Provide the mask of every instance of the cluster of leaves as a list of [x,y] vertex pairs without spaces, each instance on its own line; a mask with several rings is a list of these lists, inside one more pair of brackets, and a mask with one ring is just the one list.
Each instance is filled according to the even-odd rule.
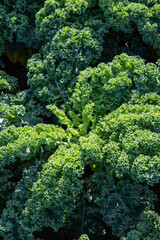
[[4,94],[4,92],[10,93],[14,93],[18,88],[18,82],[16,78],[14,77],[8,76],[4,71],[0,71],[0,88],[1,94]]
[[3,39],[5,41],[5,45],[6,47],[10,47],[12,49],[16,49],[23,46],[24,47],[30,47],[34,48],[39,46],[39,41],[37,37],[36,36],[35,15],[40,8],[42,7],[43,1],[41,0],[36,1],[30,0],[22,0],[24,1],[18,0],[15,1],[11,0],[4,0],[1,6],[1,10],[0,14],[3,22],[3,26],[0,29],[2,33]]
[[30,125],[32,126],[38,123],[42,122],[42,121],[41,117],[36,117],[44,110],[38,104],[36,104],[33,98],[31,95],[30,91],[26,90],[21,92],[17,91],[19,86],[18,85],[18,79],[14,77],[7,75],[4,71],[0,71],[0,93],[1,91],[0,100],[0,128],[1,130],[13,124],[18,127],[26,125]]
[[[145,64],[141,58],[137,57],[130,57],[125,54],[121,54],[120,56],[116,56],[111,63],[104,64],[104,63],[99,64],[97,68],[88,68],[84,71],[81,72],[77,79],[77,82],[74,89],[69,103],[65,105],[65,109],[72,121],[73,126],[80,132],[80,135],[85,135],[89,129],[94,129],[99,119],[109,113],[121,106],[121,104],[131,101],[138,104],[139,98],[145,101],[145,97],[151,98],[151,100],[148,99],[148,103],[154,102],[154,98],[156,99],[160,93],[159,84],[160,72],[156,65],[151,63]],[[153,92],[158,95],[146,95]],[[159,103],[157,98],[157,103],[155,99],[155,104]]]
[[100,10],[93,10],[94,5],[85,0],[79,1],[55,1],[47,0],[44,5],[44,7],[37,13],[36,18],[37,34],[40,39],[44,40],[45,45],[44,45],[39,54],[35,54],[28,62],[28,83],[36,98],[44,105],[54,103],[60,104],[67,101],[67,100],[70,95],[68,88],[72,88],[80,71],[85,69],[86,67],[95,65],[100,57],[103,49],[102,47],[105,28],[102,15]]
[[137,224],[136,229],[137,230],[131,230],[133,231],[129,232],[126,238],[122,238],[122,240],[136,240],[134,239],[141,240],[155,240],[159,238],[160,228],[160,219],[159,215],[152,211],[146,211],[141,215],[140,220],[141,221]]
[[[35,239],[35,233],[43,231],[44,227],[57,231],[63,227],[70,235],[70,239],[103,239],[108,237],[107,228],[111,228],[114,235],[123,240],[138,240],[159,239],[160,233],[160,219],[156,211],[155,202],[157,198],[156,193],[151,190],[160,180],[160,60],[156,64],[148,63],[138,56],[130,56],[124,53],[115,57],[112,61],[108,62],[109,58],[119,51],[119,39],[115,32],[121,31],[121,37],[133,37],[129,44],[138,46],[140,37],[160,55],[159,44],[159,1],[153,0],[148,1],[136,0],[115,1],[93,0],[36,0],[4,0],[0,7],[0,19],[6,19],[0,23],[0,54],[4,52],[4,48],[16,49],[25,48],[40,48],[27,62],[28,73],[28,90],[19,91],[19,79],[7,75],[4,71],[0,71],[0,200],[0,235],[5,240],[28,240]],[[52,115],[55,121],[53,125],[41,123],[45,117]],[[146,49],[147,45],[140,44],[138,49]],[[139,50],[132,51],[126,50],[133,55]],[[109,50],[113,45],[113,53]],[[133,36],[138,32],[140,36]]]
[[123,0],[119,1],[115,0],[110,0],[106,1],[104,0],[100,0],[100,6],[104,13],[106,20],[107,27],[112,28],[116,31],[121,31],[127,33],[133,33],[136,29],[141,34],[144,42],[150,45],[160,54],[159,42],[160,40],[159,22],[160,10],[160,4],[159,0],[150,0],[152,1],[144,0],[146,1],[140,0]]
[[[12,200],[7,201],[8,208],[3,212],[2,216],[6,223],[1,230],[5,232],[4,238],[9,237],[13,238],[12,234],[14,230],[14,236],[18,236],[22,239],[34,239],[32,233],[36,230],[40,230],[44,226],[49,226],[56,230],[57,230],[64,225],[64,220],[66,215],[70,213],[74,207],[75,203],[76,197],[82,188],[83,187],[82,182],[78,181],[78,177],[80,177],[82,172],[83,166],[81,159],[81,152],[78,146],[74,145],[70,147],[65,146],[61,146],[54,155],[51,155],[47,162],[43,166],[41,171],[37,176],[37,173],[33,167],[30,168],[27,173],[24,174],[24,178],[19,182],[13,195]],[[22,195],[22,191],[27,193]],[[30,195],[30,198],[27,197]],[[14,221],[14,224],[11,222]],[[31,178],[29,177],[31,174]]]
[[28,81],[29,85],[35,96],[38,100],[44,104],[58,102],[62,103],[67,99],[69,94],[67,89],[74,84],[79,71],[84,69],[91,64],[93,64],[94,60],[99,58],[102,49],[98,40],[93,38],[89,28],[86,28],[82,30],[78,30],[74,28],[65,27],[58,31],[49,44],[43,49],[42,54],[37,54],[32,57],[28,62]]
[[[81,72],[79,76],[71,97],[63,110],[51,104],[47,107],[59,120],[60,124],[66,125],[66,131],[53,125],[40,124],[33,127],[29,126],[18,128],[11,126],[0,133],[1,153],[1,180],[2,203],[7,205],[2,211],[0,229],[0,233],[4,240],[11,239],[34,239],[34,233],[42,230],[44,226],[49,227],[57,231],[62,227],[72,231],[72,238],[78,238],[83,232],[87,232],[92,240],[96,236],[102,237],[107,235],[104,224],[112,228],[113,234],[123,239],[135,239],[135,236],[141,240],[143,236],[155,239],[159,236],[159,217],[155,211],[154,203],[157,196],[151,191],[151,187],[160,180],[160,139],[160,118],[159,67],[153,64],[145,64],[141,58],[128,56],[123,54],[115,57],[111,63],[101,64],[96,68],[89,68]],[[90,173],[86,174],[87,165]]]
[[[44,7],[40,9],[42,1],[21,1],[17,0],[13,5],[10,1],[4,1],[2,8],[4,13],[2,17],[7,20],[3,23],[2,35],[5,41],[5,53],[11,61],[15,62],[19,59],[23,64],[26,60],[22,53],[21,49],[28,48],[30,52],[32,52],[31,48],[41,48],[39,52],[31,57],[28,62],[28,83],[31,92],[27,93],[28,99],[33,98],[29,105],[32,105],[32,111],[38,108],[38,112],[34,112],[35,117],[48,114],[45,109],[46,105],[55,103],[60,104],[65,103],[71,94],[69,87],[72,88],[80,71],[85,69],[87,67],[96,65],[102,53],[103,38],[105,30],[105,26],[102,11],[99,9],[93,9],[97,1],[88,1],[84,0],[80,1],[58,1],[48,0],[44,2]],[[36,123],[40,120],[36,120],[27,122],[30,124],[30,122]],[[18,49],[15,51],[12,49]]]
[[[33,127],[22,127],[17,129],[14,125],[7,128],[4,131],[0,132],[0,149],[1,153],[0,157],[1,187],[1,195],[3,202],[7,200],[13,191],[15,187],[15,182],[20,181],[23,170],[28,167],[34,165],[35,162],[38,162],[38,166],[43,163],[50,154],[54,152],[57,146],[66,141],[66,135],[63,129],[57,127],[53,125],[48,125],[40,124]],[[1,205],[1,210],[3,209],[3,205]]]
[[0,94],[1,92],[0,100],[1,98],[0,107],[0,127],[1,129],[5,127],[8,124],[15,123],[15,118],[16,120],[16,122],[19,123],[21,122],[21,119],[24,114],[24,107],[21,105],[17,106],[19,105],[12,104],[10,107],[7,103],[7,101],[3,100],[8,96],[6,95],[10,96],[10,95],[15,93],[18,88],[18,79],[15,78],[8,75],[3,71],[0,71]]

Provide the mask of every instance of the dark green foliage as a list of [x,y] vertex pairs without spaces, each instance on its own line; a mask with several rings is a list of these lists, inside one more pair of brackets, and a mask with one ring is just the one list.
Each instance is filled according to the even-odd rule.
[[[1,164],[2,182],[5,187],[1,190],[4,196],[9,192],[7,206],[2,213],[1,233],[4,239],[17,239],[33,239],[34,231],[41,231],[43,227],[50,227],[57,231],[61,226],[73,230],[73,236],[79,237],[86,230],[92,238],[94,232],[99,237],[105,236],[104,223],[112,228],[113,233],[120,237],[126,237],[131,231],[135,231],[137,225],[141,220],[141,214],[145,211],[154,211],[154,203],[156,197],[149,187],[159,182],[160,176],[159,172],[160,168],[159,158],[160,150],[160,133],[159,68],[154,64],[145,64],[141,58],[131,57],[125,54],[115,57],[111,63],[101,64],[96,68],[88,68],[80,73],[71,97],[63,110],[53,105],[46,106],[59,120],[60,124],[66,125],[65,131],[52,125],[38,125],[33,128],[29,126],[18,128],[18,134],[15,127],[10,127],[3,131],[1,136]],[[22,175],[23,171],[30,171],[31,167],[40,169],[38,174],[29,183],[25,199],[23,197],[21,184],[24,184],[25,179],[28,175]],[[90,173],[84,178],[86,166],[90,166]],[[81,226],[81,230],[77,230],[77,224]],[[15,167],[18,162],[19,166],[15,172]],[[102,219],[97,218],[100,212]],[[8,179],[4,174],[7,173]]]
[[[112,233],[121,240],[158,240],[160,235],[160,221],[158,213],[159,195],[155,186],[159,187],[160,177],[160,60],[156,61],[160,54],[159,47],[159,12],[160,4],[158,0],[145,1],[139,0],[112,1],[96,0],[48,0],[44,1],[22,0],[4,0],[0,6],[0,55],[0,86],[0,234],[4,240],[28,240],[35,239],[38,231],[39,235],[46,229],[57,232],[64,231],[71,240],[104,239],[113,239]],[[17,79],[17,73],[12,74],[7,62],[5,54],[14,62],[29,59],[27,64],[28,74],[26,83],[24,71]]]
[[[62,142],[65,141],[66,137],[64,130],[57,127],[53,125],[41,125],[39,124],[33,128],[29,127],[18,128],[12,126],[1,132],[0,139],[1,144],[0,151],[1,152],[0,157],[0,162],[1,182],[3,183],[1,186],[1,195],[5,199],[8,194],[6,201],[12,192],[16,181],[20,181],[23,170],[34,164],[35,162],[40,161],[42,165],[45,159],[50,156],[50,154],[54,152],[57,146],[61,145]],[[10,189],[12,185],[12,191]]]
[[65,27],[58,31],[53,38],[51,42],[46,45],[41,54],[36,54],[29,60],[28,65],[29,72],[28,75],[30,87],[34,94],[37,99],[44,104],[48,103],[63,102],[68,98],[69,92],[67,89],[75,83],[76,77],[79,73],[83,69],[96,61],[100,56],[102,49],[100,42],[96,38],[92,37],[92,33],[89,28],[85,28],[82,30],[78,30],[74,28]]
[[79,14],[84,11],[85,11],[88,5],[87,1],[85,0],[81,0],[81,2],[77,1],[58,1],[46,0],[44,4],[44,8],[43,8],[37,13],[36,18],[36,25],[38,30],[38,34],[43,38],[45,35],[46,40],[51,40],[58,30],[63,27],[66,26],[66,21],[74,12],[74,14],[78,13]]
[[25,108],[19,100],[19,105],[14,103],[12,100],[12,104],[8,101],[10,97],[10,96],[14,96],[14,95],[18,89],[18,79],[17,79],[14,77],[7,75],[4,71],[0,71],[0,90],[1,94],[0,99],[1,100],[0,105],[0,129],[2,129],[7,126],[13,123],[14,124],[18,126],[21,126],[22,124],[22,119],[25,113]]
[[18,88],[18,80],[14,77],[8,76],[4,71],[0,71],[0,91],[2,95],[5,92],[11,93],[12,92],[14,93]]
[[141,216],[140,221],[137,225],[136,228],[137,229],[130,232],[129,232],[126,238],[122,238],[122,240],[136,240],[134,239],[141,240],[155,240],[159,238],[160,234],[160,217],[153,211],[145,211]]
[[[140,219],[140,213],[147,207],[152,208],[154,199],[147,185],[153,185],[159,182],[159,152],[160,142],[159,131],[157,127],[159,126],[159,106],[156,107],[152,105],[129,105],[125,104],[99,122],[96,131],[98,133],[99,137],[94,134],[90,134],[88,138],[81,137],[80,140],[81,145],[87,156],[87,162],[93,165],[93,170],[96,174],[94,175],[94,187],[89,193],[91,200],[95,198],[95,202],[100,205],[100,211],[106,224],[113,227],[112,228],[113,233],[118,236],[124,236],[130,229],[134,229],[138,219]],[[145,184],[147,186],[142,187],[141,183]],[[95,183],[97,186],[97,190],[95,187]],[[100,190],[100,197],[98,193]]]
[[[83,168],[83,164],[80,160],[82,155],[79,147],[74,145],[70,147],[61,146],[54,155],[51,156],[48,161],[43,167],[42,171],[38,175],[36,178],[32,177],[34,173],[34,169],[29,169],[27,174],[22,181],[18,184],[12,199],[7,203],[8,207],[8,211],[4,211],[2,215],[3,221],[1,229],[1,233],[4,237],[4,239],[12,238],[10,239],[15,239],[19,237],[22,239],[34,239],[32,233],[36,230],[40,230],[44,226],[49,226],[56,230],[63,226],[65,222],[65,216],[71,212],[74,208],[76,199],[78,195],[82,188],[82,181],[78,181],[78,177],[80,177],[82,173]],[[19,206],[17,210],[17,201],[19,202],[20,208]],[[22,194],[25,190],[27,195]],[[13,226],[12,219],[14,219],[14,224]],[[32,184],[30,183],[32,179]],[[31,175],[31,178],[28,177]],[[24,188],[23,190],[22,185]]]
[[[32,96],[30,91],[26,90],[27,91],[23,91],[16,94],[10,94],[4,93],[8,91],[3,91],[3,92],[0,97],[0,116],[1,120],[0,125],[1,130],[8,126],[12,125],[13,124],[18,127],[20,127],[26,125],[34,126],[35,124],[42,123],[42,119],[40,116],[43,111],[44,114],[44,109],[40,105],[36,103]],[[6,85],[10,87],[9,83]],[[9,77],[10,80],[13,77]],[[47,114],[47,111],[45,111],[45,114]],[[13,80],[15,79],[14,77]]]
[[119,1],[115,0],[110,0],[106,1],[104,0],[100,0],[100,6],[103,11],[104,11],[104,15],[106,19],[106,23],[107,27],[112,28],[116,31],[120,31],[132,34],[136,29],[141,34],[144,42],[150,45],[160,54],[159,43],[160,36],[159,27],[160,2],[158,0],[156,1],[149,1],[127,0],[123,0]]
[[41,50],[39,54],[34,55],[28,62],[28,82],[32,91],[33,91],[37,101],[43,104],[54,103],[60,104],[66,102],[70,95],[70,90],[67,88],[72,88],[80,71],[91,65],[94,66],[98,61],[101,55],[103,48],[102,48],[105,25],[103,21],[103,16],[100,10],[91,9],[93,5],[85,0],[79,1],[61,1],[59,2],[47,0],[44,5],[44,7],[38,12],[36,16],[37,36],[46,43]]
[[96,10],[94,10],[94,1],[80,0],[72,0],[60,1],[52,0],[49,0],[45,1],[44,6],[36,15],[36,20],[37,34],[42,40],[46,42],[51,41],[54,36],[57,32],[59,30],[66,26],[69,27],[75,28],[81,30],[85,27],[90,27],[95,35],[96,32],[97,34],[103,36],[103,32],[100,32],[100,30],[103,31],[104,25],[102,21],[103,17],[102,13],[100,9]]
[[0,54],[2,54],[4,50],[4,40],[3,36],[4,26],[4,22],[3,22],[5,14],[5,10],[4,6],[0,4]]
[[153,197],[147,188],[147,187],[138,186],[132,182],[122,180],[115,185],[111,185],[111,190],[108,186],[108,183],[103,182],[103,186],[101,191],[101,195],[97,197],[96,202],[100,206],[100,213],[102,214],[104,222],[106,222],[107,225],[112,227],[112,231],[114,235],[119,236],[124,236],[130,229],[134,229],[135,225],[139,219],[140,218],[140,214],[144,209],[148,201],[148,204],[152,204],[154,199]]
[[36,2],[32,0],[22,0],[24,1],[18,0],[15,1],[11,0],[4,0],[3,2],[6,12],[3,20],[5,19],[4,23],[5,27],[3,31],[3,35],[6,42],[7,40],[7,46],[11,47],[11,48],[15,49],[15,47],[13,43],[18,42],[17,46],[31,47],[35,48],[39,46],[39,42],[37,37],[36,36],[35,19],[35,15],[38,10],[39,10],[43,3],[43,1],[41,0],[36,1]]

